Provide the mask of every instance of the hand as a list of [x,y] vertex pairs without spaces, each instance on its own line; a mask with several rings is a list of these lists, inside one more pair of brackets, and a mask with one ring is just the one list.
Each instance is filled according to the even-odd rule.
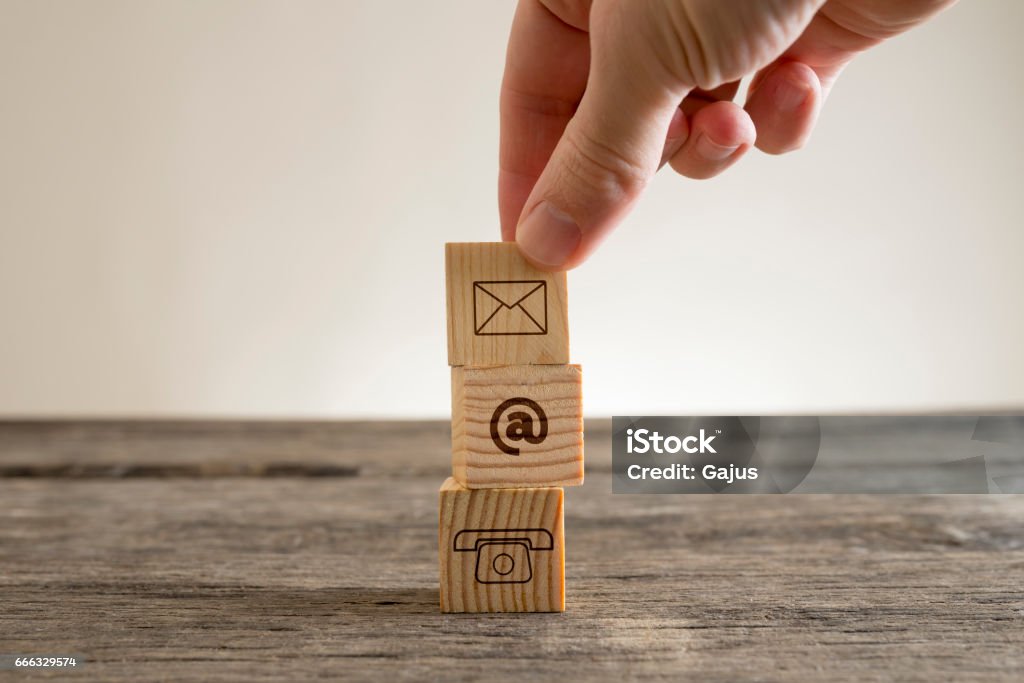
[[[752,145],[773,155],[797,149],[807,141],[820,107],[844,66],[857,54],[925,20],[955,0],[520,0],[511,32],[502,87],[499,204],[503,240],[516,240],[525,256],[544,270],[568,269],[580,264],[626,215],[660,166],[666,163],[683,176],[709,179],[735,163]],[[732,102],[742,77],[754,74],[744,107]]]

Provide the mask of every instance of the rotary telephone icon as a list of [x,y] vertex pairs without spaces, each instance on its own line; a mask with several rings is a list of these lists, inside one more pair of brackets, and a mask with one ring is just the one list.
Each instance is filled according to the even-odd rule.
[[455,535],[453,546],[454,552],[477,552],[475,579],[479,584],[528,584],[533,578],[531,558],[532,551],[551,551],[554,547],[553,535],[547,530],[540,528],[528,529],[468,529],[460,531]]

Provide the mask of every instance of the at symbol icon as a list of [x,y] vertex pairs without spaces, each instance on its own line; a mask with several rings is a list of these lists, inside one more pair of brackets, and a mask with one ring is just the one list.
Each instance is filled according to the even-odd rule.
[[520,455],[520,449],[507,443],[502,437],[499,426],[505,412],[514,407],[524,407],[529,409],[532,413],[519,410],[507,413],[508,425],[503,436],[510,442],[523,441],[536,445],[544,441],[548,433],[548,425],[547,416],[539,404],[531,399],[523,397],[516,397],[505,400],[495,409],[490,422],[490,435],[496,447],[506,454],[516,456]]

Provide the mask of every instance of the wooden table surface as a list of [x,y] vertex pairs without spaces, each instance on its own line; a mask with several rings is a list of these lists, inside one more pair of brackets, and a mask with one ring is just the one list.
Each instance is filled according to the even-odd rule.
[[447,423],[89,422],[0,422],[0,654],[80,654],[89,662],[79,671],[0,671],[0,679],[201,680],[584,680],[1008,680],[1024,680],[1024,496],[951,496],[612,496],[609,422],[587,423],[587,484],[566,491],[567,613],[523,615],[442,615],[437,611],[437,490],[449,470]]

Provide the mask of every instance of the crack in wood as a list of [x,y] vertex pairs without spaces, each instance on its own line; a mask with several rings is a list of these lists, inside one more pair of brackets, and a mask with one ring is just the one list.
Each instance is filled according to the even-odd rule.
[[347,478],[360,476],[360,468],[355,466],[307,463],[211,463],[151,464],[95,463],[0,464],[0,478],[67,479],[91,479],[212,478],[240,477],[277,478]]

